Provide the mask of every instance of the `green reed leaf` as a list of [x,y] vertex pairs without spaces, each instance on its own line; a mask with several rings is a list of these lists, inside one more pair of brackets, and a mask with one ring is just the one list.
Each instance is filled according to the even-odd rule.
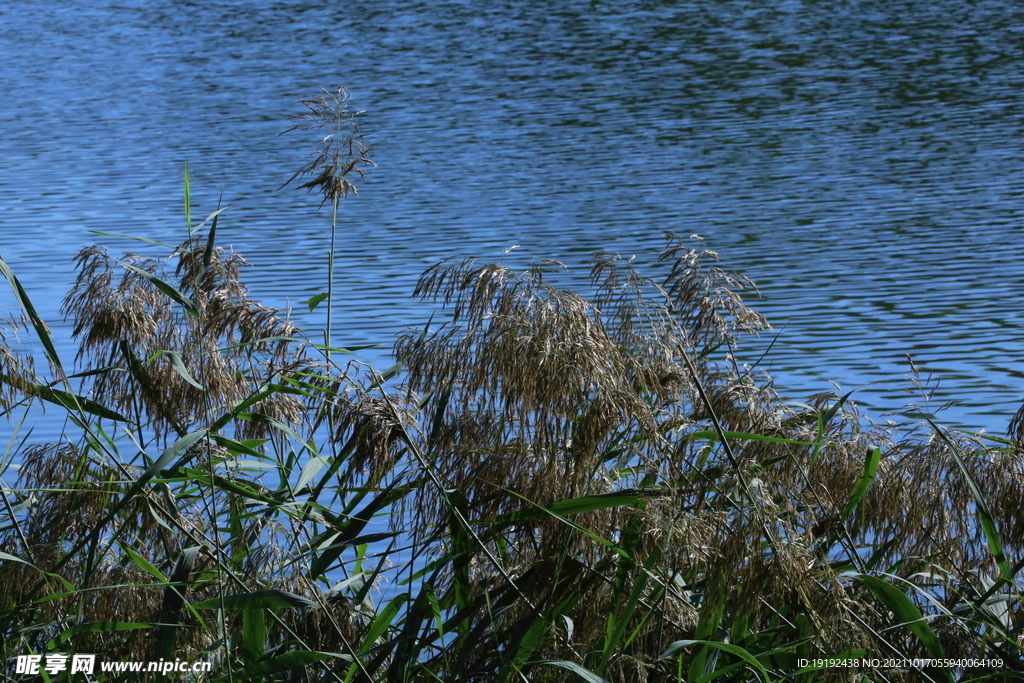
[[186,225],[190,235],[192,234],[191,210],[190,193],[190,181],[187,160],[184,167],[184,206],[186,222]]
[[130,630],[148,629],[153,628],[153,624],[142,623],[99,621],[74,625],[65,630],[55,638],[50,641],[48,647],[55,648],[68,640],[78,633],[89,632],[116,632]]
[[319,608],[319,603],[304,597],[280,590],[264,590],[212,598],[193,605],[195,609],[264,610],[287,608]]
[[874,576],[861,573],[858,578],[896,617],[902,625],[907,626],[917,637],[934,658],[944,658],[944,650],[935,634],[916,605],[910,600],[906,594],[891,584]]
[[937,435],[947,444],[958,467],[965,479],[969,487],[976,506],[976,511],[990,550],[997,563],[1004,579],[1008,581],[1012,580],[1013,573],[1004,552],[996,524],[993,516],[985,498],[975,478],[967,466],[964,458],[959,449],[933,421],[927,420]]
[[65,374],[58,355],[50,337],[48,329],[36,311],[27,293],[16,276],[4,261],[0,257],[0,271],[8,281],[16,301],[30,322],[44,348],[45,353],[51,362],[61,375]]
[[534,518],[541,518],[547,515],[572,515],[610,508],[637,505],[665,495],[664,491],[655,488],[645,489],[637,489],[633,488],[602,494],[580,497],[554,503],[543,508],[538,506],[525,510],[508,513],[496,517],[492,523],[492,528],[500,528],[519,521]]
[[821,415],[821,421],[825,424],[832,420],[842,407],[856,390],[851,390],[834,403],[830,408]]
[[125,543],[119,542],[119,548],[128,555],[137,566],[142,569],[161,582],[166,582],[167,578],[148,560],[142,556]]
[[197,225],[194,231],[195,232],[203,228],[208,222],[213,221],[213,226],[215,227],[220,214],[236,205],[230,204],[221,208],[218,202],[218,209],[207,216],[201,223]]
[[376,643],[377,639],[383,635],[391,626],[401,609],[408,599],[408,595],[403,593],[398,595],[390,601],[384,609],[380,611],[367,631],[360,648],[360,654],[364,654],[370,650]]
[[548,665],[563,668],[576,674],[589,683],[608,683],[608,681],[577,663],[569,661],[552,661],[540,662],[539,665]]
[[196,231],[202,227],[211,217],[213,220],[210,231],[209,231],[204,249],[202,264],[196,277],[197,280],[205,275],[209,268],[215,246],[216,234],[219,218],[219,214],[228,207],[221,208],[222,196],[218,201],[218,209],[199,226],[197,226]]
[[140,275],[151,282],[155,287],[169,298],[183,307],[188,313],[194,317],[200,317],[200,312],[194,303],[174,287],[155,275],[142,268],[118,259],[112,259],[125,268],[134,272]]
[[117,421],[126,422],[130,419],[90,399],[50,387],[31,383],[17,382],[8,375],[0,374],[0,381],[20,389],[27,394],[60,406],[70,411],[77,411],[81,410],[103,418]]
[[312,456],[306,463],[301,470],[299,478],[296,483],[294,489],[296,491],[302,491],[305,486],[328,464],[326,459],[321,456]]
[[[201,429],[182,436],[161,453],[160,457],[152,464],[136,482],[129,492],[133,495],[147,482],[167,467],[175,459],[186,454],[193,445],[208,434],[207,430]],[[183,465],[183,462],[179,462],[176,467]]]
[[840,524],[845,523],[855,509],[862,501],[866,495],[874,479],[880,461],[881,453],[880,448],[868,449],[863,470],[852,492],[839,521]]
[[[661,549],[655,545],[643,566],[643,570],[637,574],[630,594],[626,602],[618,607],[609,617],[600,669],[604,672],[614,652],[619,646],[626,629],[643,596],[647,581],[656,563],[661,556]],[[635,530],[628,529],[623,532],[623,537],[634,536],[624,541],[624,548],[632,557],[640,540],[640,522],[635,520]],[[627,571],[634,561],[620,561],[615,581],[616,593],[624,589]],[[629,526],[634,526],[632,521]]]
[[217,475],[210,475],[207,471],[188,468],[181,468],[181,474],[190,478],[195,481],[211,484],[226,492],[238,495],[251,500],[255,500],[273,505],[278,503],[277,499],[270,496],[268,490],[256,483],[242,479],[232,479]]
[[159,246],[165,247],[174,251],[174,246],[160,241],[142,237],[109,233],[98,231],[88,231],[91,233],[99,236],[110,237],[121,239],[125,239],[143,242]]
[[[761,679],[767,683],[773,680],[765,668],[749,651],[742,647],[728,643],[706,640],[681,640],[671,643],[665,651],[658,658],[658,662],[675,656],[687,647],[698,645],[719,650],[736,656],[755,669]],[[701,679],[711,680],[703,675]]]
[[23,559],[11,554],[0,551],[0,560],[20,563],[24,564],[35,567],[29,562]]
[[162,355],[166,355],[170,360],[176,372],[187,382],[198,389],[205,391],[205,387],[194,378],[188,370],[179,354],[170,350],[163,350],[156,352],[150,360],[154,360]]
[[252,662],[258,661],[265,651],[267,634],[265,614],[263,610],[245,609],[243,613],[242,638],[240,643],[245,659]]
[[310,312],[312,312],[316,309],[318,305],[329,297],[329,295],[327,292],[323,292],[312,297],[307,300],[307,304]]

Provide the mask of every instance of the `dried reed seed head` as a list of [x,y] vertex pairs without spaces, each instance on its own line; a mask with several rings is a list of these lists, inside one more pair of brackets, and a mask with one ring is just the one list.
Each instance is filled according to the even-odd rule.
[[710,348],[718,343],[727,341],[733,332],[755,333],[763,329],[771,329],[766,318],[743,304],[739,291],[748,289],[759,294],[752,280],[739,273],[724,271],[716,266],[703,268],[702,262],[708,260],[718,263],[717,253],[705,249],[699,250],[686,246],[677,234],[665,233],[668,244],[660,260],[671,262],[672,268],[662,287],[672,304],[672,310],[693,341],[695,348]]
[[[298,329],[275,310],[252,302],[240,278],[240,269],[248,263],[235,253],[213,248],[206,263],[205,241],[194,237],[176,249],[178,290],[189,294],[201,317],[197,320],[186,314],[138,268],[168,283],[169,277],[155,260],[130,254],[121,260],[134,268],[123,268],[95,247],[81,251],[76,261],[80,273],[61,310],[74,322],[74,336],[82,339],[78,362],[90,360],[96,365],[119,365],[122,369],[99,376],[93,387],[94,399],[125,412],[138,404],[148,416],[157,434],[184,433],[187,424],[200,419],[210,411],[241,402],[252,393],[257,377],[270,375],[299,363],[300,346],[280,340],[294,338]],[[261,402],[256,409],[288,424],[296,424],[303,414],[301,400],[277,393]],[[268,425],[252,421],[240,427],[245,436],[264,436]],[[166,350],[176,353],[193,379],[185,377]]]
[[519,413],[543,406],[546,413],[566,414],[583,396],[614,386],[623,372],[617,348],[612,344],[591,306],[577,295],[549,287],[530,274],[517,275],[502,267],[477,267],[471,259],[446,270],[428,271],[417,286],[417,295],[453,304],[453,321],[420,345],[418,336],[406,335],[396,344],[396,355],[409,357],[410,385],[418,390],[428,386],[452,386],[464,401],[482,400],[502,404],[507,412]]
[[1022,404],[1008,424],[1007,431],[1009,437],[1013,440],[1015,449],[1020,453],[1024,453],[1024,404]]
[[643,663],[635,657],[621,654],[613,657],[610,661],[606,673],[607,680],[611,683],[647,683],[648,679],[648,666]]
[[986,498],[997,527],[1003,533],[1005,550],[1014,555],[1024,554],[1024,508],[1020,503],[1024,498],[1024,455],[1015,449],[1009,452],[994,452],[986,466],[980,467],[977,476],[979,486],[986,494]]
[[84,534],[102,515],[106,501],[121,490],[120,477],[108,468],[92,459],[88,452],[83,452],[75,443],[66,442],[34,445],[22,452],[22,464],[18,482],[19,490],[29,491],[34,503],[33,514],[25,519],[24,527],[27,539],[58,552],[60,540]]
[[175,274],[181,284],[180,288],[183,293],[203,293],[208,296],[217,293],[221,296],[231,296],[236,302],[247,298],[247,291],[241,281],[241,268],[251,266],[240,254],[215,246],[210,251],[207,264],[206,241],[205,236],[195,236],[182,244],[173,252],[172,257],[178,259]]
[[[474,259],[444,262],[426,271],[416,287],[416,295],[449,306],[453,320],[431,336],[405,335],[396,345],[396,355],[408,359],[410,386],[422,393],[432,387],[452,387],[445,400],[444,427],[435,432],[433,447],[446,483],[468,493],[481,520],[490,518],[517,506],[494,493],[499,481],[538,503],[554,502],[552,493],[580,495],[598,490],[602,451],[626,441],[628,457],[651,463],[666,461],[665,450],[647,438],[633,443],[623,435],[653,430],[660,419],[678,426],[692,422],[676,411],[696,404],[695,391],[680,405],[673,406],[682,392],[692,391],[679,355],[703,334],[709,339],[727,339],[733,329],[754,330],[764,321],[744,307],[728,289],[750,283],[714,270],[704,277],[697,268],[698,255],[690,249],[682,258],[689,269],[677,268],[669,283],[677,295],[674,303],[666,290],[640,277],[630,263],[604,254],[595,258],[591,272],[601,310],[572,293],[551,287],[542,280],[547,266],[520,273],[501,265],[481,265]],[[777,394],[748,380],[741,388],[735,376],[701,365],[703,381],[718,385],[713,405],[729,426],[749,427],[750,414],[736,406],[740,402],[774,404]],[[704,297],[694,305],[703,317],[683,318],[698,329],[696,335],[681,328],[677,310],[687,303],[684,284]],[[639,391],[651,391],[667,404],[652,410]],[[759,419],[767,423],[774,414],[768,410]],[[434,422],[439,413],[431,412],[427,422]],[[427,500],[428,509],[441,501]]]
[[301,176],[310,176],[310,180],[298,186],[309,191],[317,190],[323,197],[323,202],[337,203],[351,192],[358,195],[357,189],[349,177],[354,173],[365,180],[365,167],[377,165],[368,157],[370,150],[365,143],[366,136],[359,130],[355,120],[365,112],[348,110],[349,92],[340,87],[335,93],[322,88],[323,96],[298,101],[307,111],[300,114],[288,115],[295,123],[287,132],[295,130],[320,130],[328,133],[320,142],[320,149],[314,153],[314,160],[297,171],[284,185],[288,184]]
[[333,402],[334,441],[341,445],[352,439],[356,448],[347,463],[350,476],[359,473],[368,473],[370,485],[378,485],[388,474],[393,472],[400,456],[405,452],[410,434],[415,432],[418,410],[415,396],[407,393],[401,396],[376,396],[351,383]]
[[[61,310],[66,319],[70,318],[73,324],[73,336],[82,340],[76,363],[91,357],[100,365],[108,360],[106,352],[112,344],[125,339],[135,346],[145,346],[155,338],[162,323],[172,316],[171,302],[154,288],[142,274],[127,268],[117,278],[116,265],[106,252],[95,247],[82,249],[75,261],[79,272],[71,291],[65,299]],[[154,260],[134,254],[128,254],[121,260],[148,273],[157,274],[158,266]]]
[[27,319],[10,316],[4,324],[0,324],[0,377],[0,406],[7,418],[11,419],[14,406],[24,400],[26,394],[31,395],[33,386],[39,383],[35,370],[34,357],[20,337],[20,331],[29,324]]

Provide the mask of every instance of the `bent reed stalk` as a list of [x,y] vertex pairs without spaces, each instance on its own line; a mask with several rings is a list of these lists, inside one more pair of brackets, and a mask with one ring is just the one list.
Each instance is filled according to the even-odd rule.
[[[443,324],[402,335],[394,345],[401,367],[382,373],[355,362],[337,365],[286,318],[250,299],[240,279],[245,260],[214,245],[214,227],[172,250],[173,274],[154,256],[88,247],[77,258],[78,277],[62,308],[79,347],[74,374],[51,362],[47,373],[5,341],[0,347],[0,405],[9,419],[34,402],[66,412],[70,425],[59,442],[12,447],[0,490],[0,616],[5,661],[27,654],[94,653],[103,661],[212,660],[212,673],[182,674],[182,681],[426,681],[1012,681],[1024,671],[1019,571],[1024,565],[1024,479],[1019,416],[1014,438],[979,438],[924,423],[868,421],[847,395],[818,394],[802,406],[782,400],[765,374],[733,360],[743,337],[769,327],[740,297],[754,283],[724,269],[700,240],[667,234],[659,279],[644,277],[630,261],[602,252],[590,264],[591,297],[549,283],[557,261],[537,261],[523,271],[470,258],[444,261],[422,274],[414,295],[441,308]],[[26,327],[50,350],[53,344],[14,273],[2,266],[26,319],[3,327],[3,339]],[[934,386],[913,369],[914,388],[927,400]],[[88,680],[139,680],[139,674],[98,673]],[[65,670],[50,680],[86,680]]]

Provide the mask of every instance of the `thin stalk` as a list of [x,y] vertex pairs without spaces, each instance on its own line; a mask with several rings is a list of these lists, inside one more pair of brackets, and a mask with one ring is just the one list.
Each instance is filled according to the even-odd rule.
[[331,338],[332,332],[333,298],[334,263],[335,257],[336,239],[337,216],[339,204],[339,197],[335,195],[332,203],[333,207],[332,216],[330,249],[328,256],[328,289],[327,296],[327,318],[324,342],[325,346],[326,358],[329,365],[331,358]]

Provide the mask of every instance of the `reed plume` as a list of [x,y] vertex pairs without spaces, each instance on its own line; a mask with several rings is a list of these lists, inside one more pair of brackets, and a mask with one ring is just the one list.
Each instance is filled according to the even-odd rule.
[[[361,132],[356,122],[362,111],[349,111],[350,92],[340,86],[335,93],[322,88],[322,95],[298,101],[307,111],[287,116],[296,123],[285,133],[297,130],[316,130],[327,133],[321,140],[313,160],[299,169],[284,185],[304,176],[311,178],[298,187],[321,193],[322,199],[321,206],[329,201],[332,208],[330,248],[328,254],[327,324],[324,343],[330,358],[333,306],[333,288],[339,204],[350,193],[358,195],[357,186],[350,180],[354,174],[365,180],[365,168],[376,165],[368,156],[370,149],[365,143],[366,135]],[[312,298],[310,304],[311,310],[316,306]]]

